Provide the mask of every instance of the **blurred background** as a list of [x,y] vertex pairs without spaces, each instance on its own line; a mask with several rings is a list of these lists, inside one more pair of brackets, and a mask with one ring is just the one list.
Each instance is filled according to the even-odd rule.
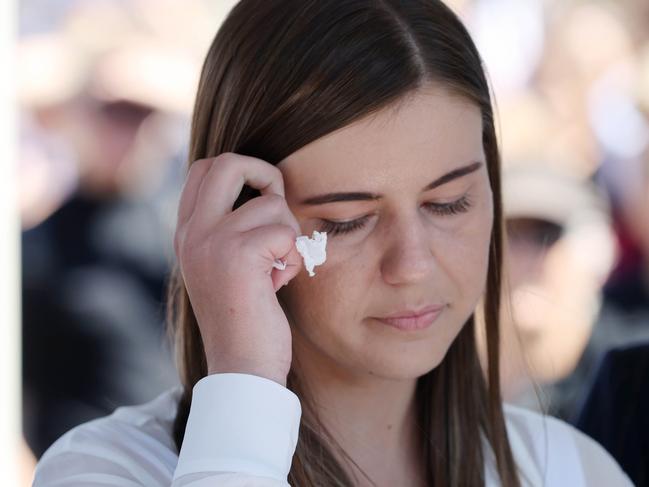
[[[173,259],[172,239],[178,197],[183,179],[191,109],[201,63],[214,34],[235,0],[17,0],[15,68],[18,203],[21,231],[22,377],[23,485],[29,485],[35,462],[55,439],[77,424],[112,412],[117,406],[147,401],[178,381],[164,333],[165,284]],[[495,92],[502,149],[507,248],[503,306],[502,373],[504,400],[560,417],[590,434],[609,450],[638,485],[649,485],[649,421],[643,411],[649,410],[649,106],[649,2],[645,0],[457,0],[446,2],[463,17],[481,51]]]

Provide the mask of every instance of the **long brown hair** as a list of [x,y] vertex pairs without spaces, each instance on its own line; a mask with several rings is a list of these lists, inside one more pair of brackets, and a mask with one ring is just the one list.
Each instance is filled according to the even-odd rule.
[[[492,455],[503,486],[515,487],[520,485],[505,428],[499,379],[499,309],[502,251],[502,218],[499,155],[489,88],[478,52],[465,28],[455,14],[439,0],[242,0],[234,7],[218,31],[204,62],[193,116],[189,162],[229,151],[260,158],[274,164],[312,141],[383,108],[427,83],[436,83],[477,105],[482,112],[484,145],[495,212],[491,238],[484,312],[487,342],[486,378],[478,357],[475,335],[476,320],[472,314],[439,366],[418,379],[416,399],[427,485],[474,486],[483,485],[486,456]],[[352,486],[351,481],[331,451],[339,448],[318,419],[308,393],[308,384],[300,384],[299,369],[294,362],[286,385],[300,397],[303,411],[298,442],[288,480],[294,486]],[[193,386],[207,374],[204,351],[195,316],[179,272],[175,268],[169,288],[169,318],[183,390],[174,427],[175,442],[180,450],[190,406]],[[235,208],[259,193],[246,186],[234,206]]]

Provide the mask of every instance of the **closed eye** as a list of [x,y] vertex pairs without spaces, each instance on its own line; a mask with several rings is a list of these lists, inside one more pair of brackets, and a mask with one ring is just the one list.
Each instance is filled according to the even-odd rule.
[[[431,213],[438,216],[450,216],[467,212],[471,206],[471,203],[466,195],[455,201],[447,203],[425,203],[423,206]],[[364,227],[369,219],[371,215],[368,215],[354,220],[342,222],[337,222],[329,220],[322,220],[323,224],[319,232],[326,232],[331,236],[348,234]]]

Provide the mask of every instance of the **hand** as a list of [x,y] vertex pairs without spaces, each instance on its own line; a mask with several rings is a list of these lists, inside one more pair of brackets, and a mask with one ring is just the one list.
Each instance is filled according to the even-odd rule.
[[[285,386],[291,363],[291,333],[288,321],[276,297],[276,291],[290,280],[300,271],[302,259],[295,247],[295,239],[300,233],[300,226],[285,201],[283,178],[279,169],[263,160],[231,153],[224,153],[216,157],[195,161],[191,166],[180,198],[177,227],[174,239],[174,249],[203,341],[209,374],[229,372],[253,374],[273,380]],[[232,211],[233,205],[245,184],[259,190],[262,194]],[[285,271],[272,267],[277,258],[287,263]]]

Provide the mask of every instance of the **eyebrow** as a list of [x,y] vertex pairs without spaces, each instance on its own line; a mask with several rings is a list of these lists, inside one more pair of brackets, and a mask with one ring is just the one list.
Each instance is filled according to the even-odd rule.
[[[382,195],[374,193],[364,192],[348,192],[344,193],[331,193],[307,198],[299,204],[313,206],[336,202],[355,201],[374,201],[382,199]],[[423,188],[422,192],[428,191],[476,171],[482,166],[483,162],[474,162],[470,164],[453,170],[430,183]]]

